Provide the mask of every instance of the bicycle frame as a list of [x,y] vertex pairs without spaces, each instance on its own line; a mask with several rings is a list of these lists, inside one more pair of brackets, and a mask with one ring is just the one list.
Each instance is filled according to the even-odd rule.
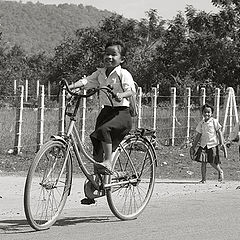
[[[66,136],[63,136],[62,139],[67,145],[68,149],[67,154],[65,158],[64,167],[66,163],[67,165],[67,161],[70,151],[72,145],[76,156],[79,166],[83,173],[86,177],[93,185],[95,189],[100,190],[99,182],[98,184],[94,179],[93,175],[89,172],[87,168],[84,164],[81,156],[80,153],[82,153],[87,160],[94,164],[96,161],[87,153],[81,140],[77,129],[75,125],[76,120],[76,116],[80,105],[81,97],[78,97],[74,108],[73,113],[68,113],[66,108],[66,112],[65,115],[70,116],[70,122],[68,128],[68,130]],[[132,164],[131,158],[124,148],[122,144],[120,143],[119,147],[117,148],[115,152],[118,151],[124,151],[136,174],[136,176],[138,175],[136,170],[134,166],[134,164]],[[102,185],[104,189],[108,188],[112,186],[125,184],[130,183],[129,179],[128,181],[115,184],[110,184],[105,181],[104,183],[102,179]],[[142,136],[146,133],[144,132],[140,133],[137,133],[138,136]],[[133,180],[131,181],[135,181],[137,180]],[[104,92],[107,94],[105,91]],[[154,157],[156,160],[155,156]]]
[[[86,177],[94,186],[98,191],[99,189],[99,185],[94,179],[92,175],[84,164],[81,156],[80,153],[81,152],[87,160],[94,164],[96,161],[87,153],[81,140],[77,129],[75,125],[76,121],[76,117],[80,104],[81,98],[79,97],[75,105],[75,106],[72,114],[66,112],[65,115],[70,116],[70,122],[68,127],[67,134],[64,136],[54,136],[51,138],[62,141],[67,145],[67,155],[65,156],[64,167],[67,163],[67,161],[71,150],[71,146],[72,146],[79,166],[83,173]],[[59,176],[59,180],[61,178],[62,172],[61,172]]]

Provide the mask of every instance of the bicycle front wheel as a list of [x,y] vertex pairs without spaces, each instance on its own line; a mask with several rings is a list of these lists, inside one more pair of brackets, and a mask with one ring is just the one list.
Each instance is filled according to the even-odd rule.
[[113,163],[113,168],[114,174],[110,176],[108,182],[110,187],[106,189],[106,193],[109,206],[115,216],[122,220],[129,220],[134,219],[142,212],[149,202],[154,187],[156,163],[155,154],[153,147],[147,139],[135,136],[125,140],[121,145],[114,158]]
[[70,152],[69,150],[67,153],[65,144],[60,141],[49,141],[43,145],[36,155],[29,169],[25,184],[24,197],[24,208],[26,217],[31,227],[37,230],[43,230],[47,229],[55,223],[64,206],[70,190],[72,174],[71,169],[72,162]]

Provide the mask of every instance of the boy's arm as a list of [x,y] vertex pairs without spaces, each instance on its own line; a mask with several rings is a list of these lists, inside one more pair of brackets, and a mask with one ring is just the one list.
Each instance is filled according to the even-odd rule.
[[80,88],[85,85],[86,85],[87,81],[86,79],[81,79],[77,81],[78,82],[73,83],[68,86],[70,90],[71,89]]
[[116,94],[118,99],[121,99],[122,101],[122,98],[126,98],[132,96],[133,94],[131,90],[128,90],[121,93],[118,93]]

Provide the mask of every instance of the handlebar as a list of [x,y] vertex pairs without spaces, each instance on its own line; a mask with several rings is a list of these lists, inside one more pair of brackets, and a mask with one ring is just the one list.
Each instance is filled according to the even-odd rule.
[[113,89],[113,87],[109,85],[110,86],[104,86],[96,88],[90,89],[90,91],[88,93],[84,94],[77,92],[75,92],[69,89],[68,82],[64,79],[63,78],[60,82],[61,89],[65,87],[67,91],[70,95],[83,98],[87,98],[102,90],[102,91],[106,92],[105,91],[110,94],[111,94],[112,98],[117,99],[118,99],[116,94],[112,91]]

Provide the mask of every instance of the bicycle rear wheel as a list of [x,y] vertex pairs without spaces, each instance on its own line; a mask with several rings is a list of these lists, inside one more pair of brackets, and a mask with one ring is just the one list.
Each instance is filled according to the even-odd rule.
[[[25,184],[24,197],[24,208],[26,217],[31,227],[37,230],[43,230],[47,229],[55,223],[64,206],[70,190],[72,174],[71,167],[72,163],[71,158],[70,151],[68,151],[68,157],[65,144],[60,141],[49,141],[43,145],[36,155],[29,169]],[[67,160],[65,160],[67,156]]]
[[121,145],[122,145],[116,153],[113,162],[113,168],[114,174],[109,177],[109,181],[110,187],[106,189],[106,193],[109,206],[115,216],[122,220],[129,220],[134,219],[142,212],[149,202],[154,187],[156,163],[155,154],[153,147],[147,139],[135,136],[125,140]]

